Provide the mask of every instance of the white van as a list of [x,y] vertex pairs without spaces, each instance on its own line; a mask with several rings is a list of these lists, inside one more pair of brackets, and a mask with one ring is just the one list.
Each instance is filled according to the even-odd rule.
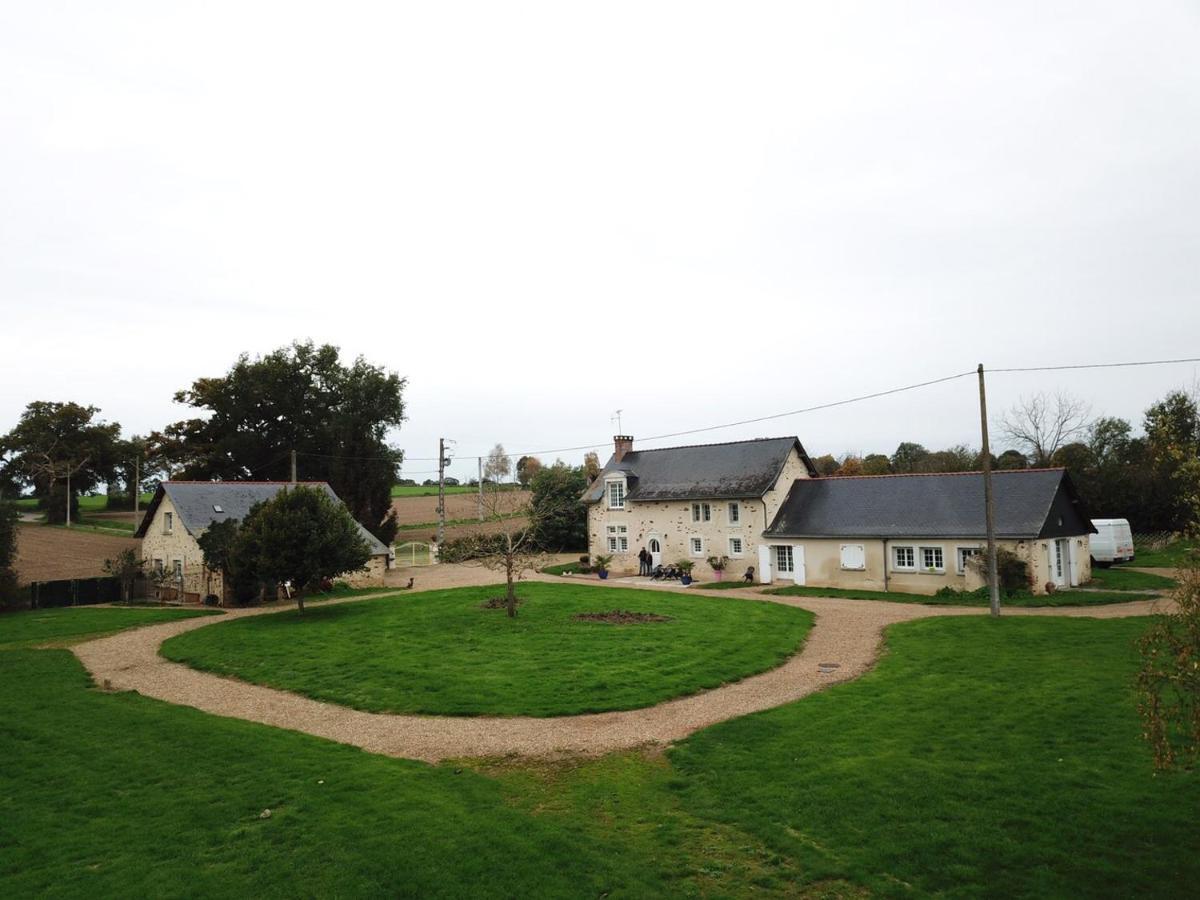
[[1127,519],[1093,519],[1092,523],[1098,532],[1090,536],[1090,551],[1093,563],[1105,568],[1112,564],[1133,560],[1135,554],[1132,533]]

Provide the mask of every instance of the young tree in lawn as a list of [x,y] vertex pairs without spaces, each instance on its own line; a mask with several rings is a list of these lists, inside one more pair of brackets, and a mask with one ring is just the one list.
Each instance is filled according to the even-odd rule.
[[281,492],[263,503],[254,504],[238,532],[228,555],[227,564],[235,573],[251,576],[265,587],[290,582],[295,590],[296,606],[304,613],[304,594],[312,584],[365,568],[371,552],[345,506],[318,488],[301,485]]
[[118,553],[114,558],[106,559],[103,564],[104,573],[118,579],[121,592],[122,602],[129,603],[132,598],[132,589],[136,578],[144,572],[146,562],[134,548],[126,548]]
[[252,507],[232,544],[227,563],[235,573],[251,577],[264,586],[291,582],[299,611],[303,613],[305,592],[315,583],[366,568],[371,554],[352,517],[343,505],[322,490],[301,485],[281,492],[273,498]]
[[1054,455],[1060,448],[1087,433],[1091,417],[1090,407],[1082,400],[1063,391],[1053,395],[1039,393],[1022,399],[1000,418],[1000,429],[1030,460],[1034,468],[1050,467]]

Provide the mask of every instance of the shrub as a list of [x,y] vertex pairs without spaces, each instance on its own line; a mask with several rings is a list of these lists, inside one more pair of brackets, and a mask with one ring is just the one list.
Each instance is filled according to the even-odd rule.
[[[1027,562],[1005,547],[997,547],[997,572],[1000,591],[1003,596],[1013,596],[1020,593],[1030,591],[1033,582]],[[988,576],[987,559],[988,553],[984,551],[971,559],[970,563],[986,582]],[[986,586],[981,590],[987,591]]]
[[8,503],[0,503],[0,609],[10,608],[18,605],[17,577],[15,570],[18,511],[15,505]]

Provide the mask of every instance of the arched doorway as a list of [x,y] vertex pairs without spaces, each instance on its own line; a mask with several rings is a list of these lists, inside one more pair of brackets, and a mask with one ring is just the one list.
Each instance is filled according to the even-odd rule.
[[651,557],[651,564],[653,568],[661,565],[662,553],[660,540],[656,537],[651,537],[648,542],[648,547]]

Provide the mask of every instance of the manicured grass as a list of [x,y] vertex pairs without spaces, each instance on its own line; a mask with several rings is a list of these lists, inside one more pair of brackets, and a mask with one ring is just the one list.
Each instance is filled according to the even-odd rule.
[[[196,667],[371,711],[467,715],[519,715],[548,716],[642,707],[712,687],[774,667],[798,650],[812,621],[812,614],[789,607],[752,601],[558,584],[528,583],[518,589],[523,602],[516,619],[509,619],[503,609],[482,609],[480,603],[501,593],[500,586],[439,591],[246,619],[177,636],[163,644],[163,655]],[[658,613],[672,621],[639,625],[617,625],[575,621],[574,614],[615,610]]]
[[297,733],[209,715],[127,693],[108,694],[89,689],[87,675],[67,651],[0,651],[0,729],[5,754],[0,779],[0,892],[7,897],[60,896],[97,897],[436,897],[605,896],[617,889],[623,896],[670,895],[672,877],[648,860],[625,853],[617,840],[600,836],[582,838],[576,828],[511,807],[495,781],[457,767],[436,767],[378,756]]
[[578,561],[568,563],[554,564],[544,567],[540,570],[541,573],[551,575],[568,575],[579,574],[581,571],[581,565]]
[[0,615],[0,649],[27,647],[50,643],[66,643],[116,632],[132,627],[203,615],[221,615],[216,611],[149,608],[73,607],[33,610]]
[[1122,568],[1112,567],[1105,569],[1097,566],[1092,568],[1092,580],[1089,586],[1099,587],[1111,590],[1158,590],[1169,589],[1177,585],[1177,581],[1171,578],[1151,573],[1140,572]]
[[692,587],[697,589],[708,590],[754,589],[759,586],[759,582],[747,582],[743,580],[739,577],[722,581],[702,582],[694,582]]
[[[107,510],[107,495],[82,496],[78,497],[78,507],[81,515],[90,512],[102,512]],[[17,508],[28,511],[38,509],[38,498],[32,497],[22,497],[14,501]],[[141,508],[144,512],[146,506],[152,501],[153,493],[142,493],[140,500]]]
[[1194,545],[1182,540],[1173,541],[1165,545],[1154,544],[1152,548],[1135,537],[1135,558],[1130,565],[1153,568],[1176,568],[1184,564],[1195,552]]
[[[966,593],[944,596],[907,593],[792,585],[784,587],[765,589],[762,593],[774,595],[821,597],[872,600],[940,606],[988,606],[989,600],[983,592]],[[1096,591],[1068,590],[1059,591],[1052,595],[1017,595],[1001,599],[1002,606],[1015,607],[1054,607],[1104,605],[1156,598],[1154,594]]]
[[1149,620],[974,618],[922,620],[889,629],[886,654],[872,673],[794,704],[716,726],[687,739],[668,755],[678,771],[672,785],[690,812],[747,830],[799,865],[809,880],[849,879],[881,894],[976,896],[1190,896],[1200,881],[1200,772],[1155,776],[1140,731],[1132,685],[1137,659],[1132,645]]

